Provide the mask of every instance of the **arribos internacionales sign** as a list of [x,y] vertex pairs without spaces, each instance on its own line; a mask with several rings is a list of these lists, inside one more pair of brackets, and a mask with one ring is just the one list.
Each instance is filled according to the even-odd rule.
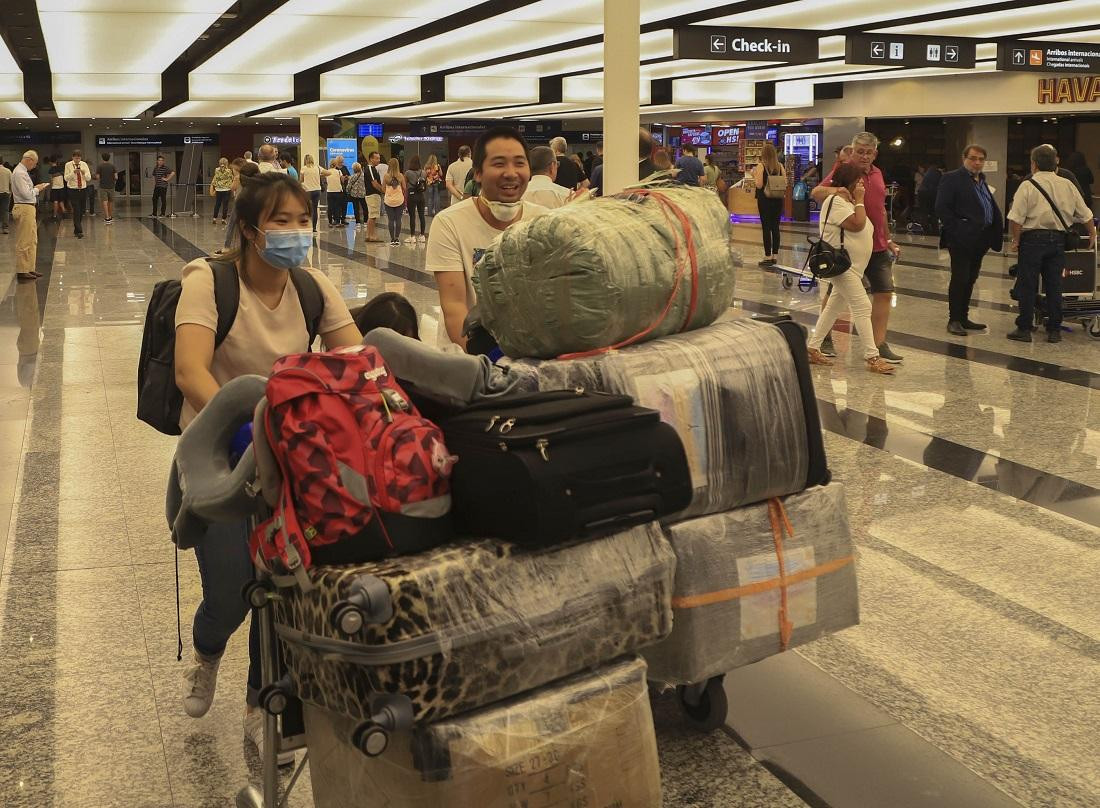
[[1038,79],[1038,103],[1043,104],[1076,103],[1094,103],[1100,100],[1100,76],[1077,76],[1073,77]]

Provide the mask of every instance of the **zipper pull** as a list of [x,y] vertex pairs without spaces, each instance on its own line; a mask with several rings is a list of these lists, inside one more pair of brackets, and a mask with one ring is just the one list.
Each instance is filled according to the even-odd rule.
[[516,418],[510,418],[503,423],[502,423],[499,430],[500,434],[506,434],[510,432],[516,423]]
[[542,458],[545,462],[549,462],[550,458],[548,450],[549,444],[549,440],[544,438],[536,441],[535,445]]
[[490,419],[484,431],[489,433],[493,428],[500,417],[499,415],[493,415]]
[[390,407],[384,392],[380,392],[380,398],[384,412],[384,419],[386,423],[392,423],[393,417]]

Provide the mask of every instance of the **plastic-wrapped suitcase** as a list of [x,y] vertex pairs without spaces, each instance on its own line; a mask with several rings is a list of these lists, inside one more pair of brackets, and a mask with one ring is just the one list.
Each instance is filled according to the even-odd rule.
[[805,346],[805,331],[792,321],[769,324],[740,318],[586,359],[558,361],[516,360],[506,366],[524,389],[557,389],[575,387],[634,396],[636,404],[661,411],[662,419],[676,427],[684,444],[692,474],[694,493],[692,504],[676,518],[688,518],[790,494],[827,481],[828,473],[814,391]]
[[370,724],[383,708],[408,716],[395,726],[425,723],[472,710],[615,658],[662,639],[671,629],[671,598],[675,558],[657,523],[648,523],[597,540],[531,552],[504,542],[483,540],[443,547],[427,553],[344,567],[319,567],[309,572],[316,586],[307,592],[288,587],[274,602],[276,631],[284,643],[295,692],[304,701]]
[[306,709],[306,729],[315,804],[329,808],[359,808],[367,804],[381,808],[499,808],[572,806],[650,808],[662,805],[659,766],[643,661],[633,658],[551,684],[514,699],[394,736],[384,755],[366,759],[347,740],[354,724],[346,718],[310,705]]
[[[859,623],[859,611],[855,559],[842,485],[836,482],[787,497],[782,502],[793,533],[779,539],[783,557],[782,579],[769,502],[669,525],[664,529],[677,556],[677,576],[674,600],[674,629],[666,639],[644,651],[652,680],[676,684],[697,683]],[[782,630],[780,612],[784,593],[787,631]]]

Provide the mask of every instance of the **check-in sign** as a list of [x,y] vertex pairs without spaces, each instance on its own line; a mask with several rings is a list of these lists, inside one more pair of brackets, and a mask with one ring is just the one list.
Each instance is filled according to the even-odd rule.
[[734,61],[765,61],[772,62],[805,63],[817,61],[819,57],[818,43],[822,32],[784,29],[700,26],[687,26],[674,29],[673,50],[675,59],[710,59]]

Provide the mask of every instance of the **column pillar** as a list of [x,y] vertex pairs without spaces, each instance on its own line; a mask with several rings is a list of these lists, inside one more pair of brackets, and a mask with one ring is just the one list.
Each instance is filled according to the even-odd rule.
[[300,136],[301,140],[298,164],[302,165],[305,154],[311,154],[319,166],[319,116],[308,114],[299,115]]
[[604,154],[603,194],[613,194],[638,181],[638,133],[640,122],[639,97],[640,69],[640,0],[604,0],[604,116],[603,120]]

